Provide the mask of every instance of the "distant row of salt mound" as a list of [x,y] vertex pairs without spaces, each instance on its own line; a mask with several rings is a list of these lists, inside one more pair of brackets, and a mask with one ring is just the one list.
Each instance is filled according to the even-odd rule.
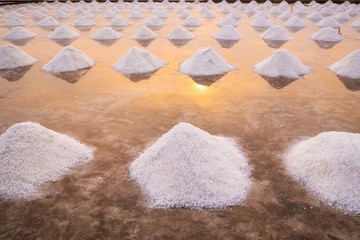
[[[260,75],[268,77],[274,77],[298,78],[310,72],[310,68],[306,66],[297,58],[287,50],[280,49],[276,51],[270,56],[254,66],[253,70]],[[207,76],[222,75],[235,69],[235,66],[231,65],[211,48],[206,48],[199,51],[193,56],[183,62],[180,66],[180,71],[191,76]],[[126,74],[137,74],[148,73],[156,71],[165,65],[164,61],[145,50],[143,50],[133,47],[113,66],[113,70]],[[91,59],[81,51],[70,46],[64,48],[47,63],[43,68],[44,71],[55,73],[68,72],[91,68],[95,65],[95,61]],[[0,69],[11,69],[26,66],[33,65],[37,60],[24,52],[21,49],[11,45],[6,45],[0,48]],[[338,75],[344,77],[356,79],[360,79],[360,50],[357,50],[329,67],[329,69]]]

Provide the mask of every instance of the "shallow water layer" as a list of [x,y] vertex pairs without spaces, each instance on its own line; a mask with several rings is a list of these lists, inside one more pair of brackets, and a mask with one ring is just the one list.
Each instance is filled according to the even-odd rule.
[[[287,175],[282,162],[282,155],[290,145],[304,138],[314,136],[323,131],[337,131],[360,132],[360,85],[353,81],[339,78],[326,67],[360,48],[359,33],[350,27],[351,20],[340,29],[345,40],[330,48],[321,48],[307,36],[319,30],[314,23],[304,18],[307,27],[296,32],[288,32],[296,38],[284,44],[281,48],[289,50],[313,70],[299,80],[262,78],[251,70],[254,65],[270,55],[275,49],[270,47],[259,37],[261,33],[248,24],[253,20],[243,12],[238,29],[244,38],[232,46],[224,46],[209,36],[219,30],[215,23],[225,16],[216,9],[217,18],[212,20],[201,18],[198,7],[191,11],[205,24],[192,30],[197,38],[183,45],[175,45],[164,37],[182,21],[174,11],[170,13],[165,26],[155,31],[158,36],[154,41],[144,44],[131,40],[131,36],[152,13],[145,13],[145,18],[138,20],[130,19],[127,12],[120,13],[131,25],[122,30],[123,38],[111,44],[102,44],[89,38],[98,28],[107,26],[107,20],[102,17],[106,12],[96,14],[96,25],[86,31],[78,31],[82,35],[70,44],[81,50],[97,62],[94,67],[84,72],[74,73],[76,80],[71,79],[72,74],[62,78],[40,70],[63,46],[46,38],[49,32],[36,26],[36,22],[26,18],[27,29],[39,34],[20,48],[39,60],[33,67],[0,74],[0,133],[15,123],[25,121],[38,122],[46,127],[71,136],[97,148],[94,162],[75,169],[61,180],[50,184],[47,189],[48,194],[45,198],[26,202],[0,201],[0,239],[42,238],[47,239],[260,239],[360,239],[360,220],[358,216],[343,213],[322,204]],[[236,139],[246,153],[253,170],[254,188],[243,205],[219,210],[205,210],[200,212],[186,209],[156,210],[147,208],[143,194],[136,182],[130,182],[127,167],[145,148],[179,122],[188,122],[212,134],[228,136]],[[230,63],[237,66],[236,70],[209,82],[208,86],[198,85],[192,78],[179,72],[179,65],[198,50],[210,46]],[[133,81],[124,75],[113,71],[111,67],[133,46],[144,48],[166,61],[167,65],[151,75]],[[60,21],[70,27],[75,18]],[[270,17],[273,23],[281,24],[282,20]],[[1,35],[7,32],[8,28],[0,28]],[[0,40],[0,46],[8,43]]]

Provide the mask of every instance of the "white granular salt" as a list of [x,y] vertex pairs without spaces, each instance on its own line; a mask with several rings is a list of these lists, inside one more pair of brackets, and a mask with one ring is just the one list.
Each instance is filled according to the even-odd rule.
[[36,20],[39,19],[39,20],[47,17],[48,16],[44,14],[44,13],[36,11],[36,12],[33,13],[31,17]]
[[93,159],[93,149],[69,137],[46,128],[37,123],[29,122],[24,122],[13,125],[4,133],[0,137],[0,196],[10,199],[33,199],[41,196],[41,188],[47,183],[59,180],[62,176],[66,174],[74,167],[89,161]]
[[293,16],[290,12],[286,11],[287,12],[284,12],[278,16],[279,18],[285,20],[289,19]]
[[253,70],[261,76],[272,77],[298,78],[310,72],[310,68],[306,66],[296,57],[288,51],[283,49],[280,49],[275,51],[272,55],[255,65]]
[[49,27],[58,26],[60,25],[58,21],[57,21],[52,17],[46,17],[44,18],[38,22],[37,26],[42,27]]
[[143,14],[139,11],[132,11],[130,15],[130,18],[134,18],[135,19],[144,17],[143,16]]
[[58,53],[45,65],[44,65],[42,69],[47,72],[56,73],[68,72],[72,71],[76,71],[84,69],[90,68],[95,65],[95,62],[87,56],[81,51],[77,49],[70,46],[66,46],[68,47],[65,47]]
[[15,46],[11,45],[5,45],[0,47],[0,70],[17,68],[22,67],[33,65],[38,60],[29,55],[19,48]]
[[210,10],[206,11],[203,15],[204,18],[209,18],[207,19],[216,18],[216,14]]
[[351,24],[352,27],[356,28],[360,28],[360,19],[357,20],[352,23]]
[[322,19],[322,15],[321,14],[317,12],[315,12],[308,14],[306,17],[306,18],[316,22],[320,21]]
[[328,18],[325,18],[316,23],[316,26],[321,28],[325,27],[340,28],[341,26],[341,24],[334,19],[330,17],[326,17]]
[[287,34],[286,30],[282,27],[278,25],[276,25],[271,27],[261,34],[260,37],[265,40],[278,41],[288,41],[294,39],[294,38]]
[[235,66],[228,64],[225,59],[224,59],[211,48],[206,48],[198,51],[195,55],[188,59],[183,62],[180,66],[180,71],[191,76],[206,76],[221,75],[226,73],[235,69]]
[[285,164],[288,171],[293,177],[293,178],[301,183],[317,197],[325,203],[343,210],[358,213],[360,212],[360,134],[341,132],[323,132],[316,136],[300,142],[291,147],[285,156]]
[[166,64],[166,62],[147,51],[140,49],[136,47],[132,47],[113,67],[114,71],[120,72],[124,74],[135,74],[150,73],[156,71],[162,67]]
[[79,17],[79,18],[75,20],[75,21],[72,25],[72,26],[79,27],[90,27],[95,25],[96,24],[95,22],[91,20],[86,17]]
[[251,22],[250,25],[254,27],[268,27],[273,26],[273,23],[262,16],[260,16],[258,17]]
[[236,20],[229,16],[224,17],[223,19],[216,23],[216,25],[222,27],[220,26],[229,25],[236,27],[240,25],[239,24]]
[[62,11],[58,11],[55,15],[54,18],[59,19],[65,19],[70,17],[70,14],[67,13]]
[[32,38],[36,36],[36,34],[30,31],[25,28],[21,27],[15,27],[1,37],[6,40],[16,40],[27,39]]
[[205,208],[222,208],[243,203],[250,191],[252,186],[251,171],[243,152],[239,149],[234,141],[228,138],[211,135],[208,133],[188,123],[179,123],[161,137],[132,163],[129,168],[131,179],[138,182],[146,197],[148,206],[152,208],[173,208],[182,207],[198,209]]
[[123,35],[120,33],[116,31],[110,27],[105,27],[100,29],[89,38],[96,40],[111,40],[120,39]]
[[243,37],[242,36],[237,29],[230,25],[226,25],[222,26],[220,31],[219,32],[212,35],[213,38],[221,40],[239,40]]
[[294,16],[292,17],[285,22],[284,21],[284,26],[289,27],[306,27],[306,25],[304,21],[302,20],[297,16]]
[[48,38],[53,40],[70,39],[76,38],[80,36],[80,34],[79,34],[73,30],[63,25],[62,25],[58,27],[52,32],[48,35]]
[[191,15],[187,17],[182,23],[183,26],[188,27],[198,27],[202,25],[202,24],[198,19],[197,17]]
[[329,69],[338,75],[343,77],[355,79],[360,79],[360,50],[356,50],[342,59],[328,67]]
[[330,42],[337,42],[342,40],[343,39],[334,28],[330,27],[325,27],[316,33],[309,36],[310,39],[314,40]]
[[189,31],[181,26],[178,26],[167,35],[167,39],[172,40],[189,40],[195,38],[195,36]]
[[117,16],[113,17],[109,23],[109,26],[116,27],[122,27],[130,25],[130,23],[129,23],[120,16]]
[[145,21],[144,25],[148,26],[149,27],[160,27],[165,25],[165,23],[162,19],[157,16],[153,16],[150,18],[146,21]]
[[9,18],[4,24],[3,26],[8,27],[24,26],[25,24],[25,22],[21,20],[21,19],[17,17],[12,17],[14,18]]
[[148,40],[155,39],[157,37],[156,33],[155,33],[150,29],[146,26],[142,26],[132,35],[132,39],[137,40]]

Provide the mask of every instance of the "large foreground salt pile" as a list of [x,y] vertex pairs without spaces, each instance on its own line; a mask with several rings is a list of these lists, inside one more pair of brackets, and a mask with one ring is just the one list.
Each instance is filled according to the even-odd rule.
[[181,26],[178,26],[168,34],[166,38],[170,40],[190,40],[195,38],[195,36],[189,31]]
[[251,180],[250,178],[251,170],[243,153],[232,140],[222,137],[214,136],[188,123],[179,123],[161,137],[138,158],[129,167],[131,179],[135,180],[139,183],[147,198],[148,206],[154,208],[171,208],[176,207],[199,208],[222,208],[228,206],[240,204],[244,201],[251,188]]
[[166,64],[166,62],[147,51],[140,49],[136,47],[132,47],[113,67],[114,70],[120,72],[124,74],[137,74],[150,73],[156,71],[162,67]]
[[105,27],[100,29],[89,38],[96,40],[111,40],[120,39],[123,35],[120,33],[116,31],[110,27]]
[[319,41],[334,42],[338,42],[342,40],[342,38],[334,28],[330,27],[324,27],[319,31],[309,36],[310,38],[310,39]]
[[289,35],[288,35],[284,28],[278,25],[276,25],[271,27],[261,34],[260,36],[262,39],[274,41],[288,41],[293,39],[294,38]]
[[5,45],[1,47],[0,48],[0,70],[6,69],[10,69],[28,66],[33,65],[37,60],[23,51],[19,48],[15,46],[11,45]]
[[288,51],[283,49],[280,49],[275,51],[272,55],[255,65],[253,69],[254,71],[262,76],[271,77],[279,77],[292,78],[296,79],[310,72],[310,68],[304,65],[301,61]]
[[360,213],[360,183],[360,134],[340,132],[324,132],[312,138],[299,142],[292,147],[285,156],[285,164],[290,174],[298,181],[303,184],[322,201],[327,204],[349,211]]
[[188,59],[183,62],[180,66],[180,71],[191,76],[209,76],[226,74],[226,73],[235,69],[235,66],[228,64],[225,59],[224,59],[211,48],[206,48],[198,51],[195,55]]
[[1,37],[6,40],[16,40],[27,39],[32,38],[36,36],[36,34],[30,31],[25,28],[21,27],[15,27]]
[[0,194],[2,197],[16,199],[30,199],[41,195],[41,187],[45,184],[49,182],[58,180],[72,168],[77,165],[87,162],[93,159],[93,153],[94,149],[88,147],[69,137],[46,128],[37,123],[29,122],[22,122],[14,125],[0,136]]
[[342,59],[335,63],[330,66],[329,65],[329,69],[338,75],[344,77],[354,79],[360,79],[360,50],[356,50]]
[[76,71],[90,68],[95,65],[95,62],[87,56],[81,51],[77,49],[70,46],[66,46],[68,47],[65,47],[57,54],[45,65],[44,65],[42,69],[47,72],[56,73],[68,72],[72,71]]

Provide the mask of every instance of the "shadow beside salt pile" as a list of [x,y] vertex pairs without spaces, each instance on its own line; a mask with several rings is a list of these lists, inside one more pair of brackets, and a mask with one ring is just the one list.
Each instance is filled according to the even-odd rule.
[[92,26],[74,26],[76,29],[82,32],[87,32],[91,30],[92,28]]
[[69,39],[53,39],[51,40],[64,47],[65,47],[69,45],[77,39],[78,38],[73,38]]
[[189,76],[195,83],[206,86],[210,86],[219,80],[227,74],[219,74],[221,75],[204,76],[195,76],[189,75]]
[[87,69],[84,69],[76,71],[72,71],[57,73],[53,73],[51,74],[58,78],[59,78],[73,84],[80,80],[82,76],[84,76],[90,68],[85,68]]
[[127,77],[132,81],[134,82],[138,82],[144,80],[150,79],[157,71],[157,70],[152,72],[146,73],[139,73],[127,74],[123,74]]
[[35,37],[30,37],[32,38],[19,39],[9,40],[11,39],[6,40],[8,41],[15,45],[19,46],[23,46],[25,45],[33,39]]
[[293,33],[295,33],[305,28],[305,26],[286,26],[287,30]]
[[169,39],[169,40],[172,44],[178,48],[180,48],[185,45],[193,39],[178,40],[174,39]]
[[94,41],[95,41],[102,45],[106,46],[110,46],[114,44],[117,40],[118,39],[104,40],[94,39]]
[[155,39],[148,39],[146,40],[135,40],[139,45],[145,48],[149,46],[154,40]]
[[267,30],[269,27],[270,26],[252,26],[254,29],[255,30],[259,32],[263,32]]
[[360,78],[358,79],[356,79],[344,77],[337,75],[338,79],[342,82],[347,89],[351,91],[359,91],[360,89]]
[[222,48],[230,48],[234,46],[235,44],[239,42],[239,40],[230,40],[220,39],[216,39],[216,41],[220,44]]
[[277,49],[282,47],[284,44],[288,42],[288,40],[273,40],[263,39],[264,41],[268,46],[268,47]]
[[339,43],[341,41],[335,41],[337,42],[331,41],[326,41],[318,40],[314,40],[314,41],[320,48],[325,49],[329,49],[333,47]]
[[26,73],[27,72],[31,69],[33,65],[28,66],[20,67],[12,69],[0,70],[0,76],[5,79],[11,82],[14,81],[16,81],[22,78]]
[[298,78],[294,78],[280,77],[268,77],[260,75],[263,78],[268,82],[270,86],[276,89],[281,89],[287,86],[293,82],[297,80],[298,80]]
[[57,26],[39,26],[39,28],[45,31],[51,31],[55,30]]

